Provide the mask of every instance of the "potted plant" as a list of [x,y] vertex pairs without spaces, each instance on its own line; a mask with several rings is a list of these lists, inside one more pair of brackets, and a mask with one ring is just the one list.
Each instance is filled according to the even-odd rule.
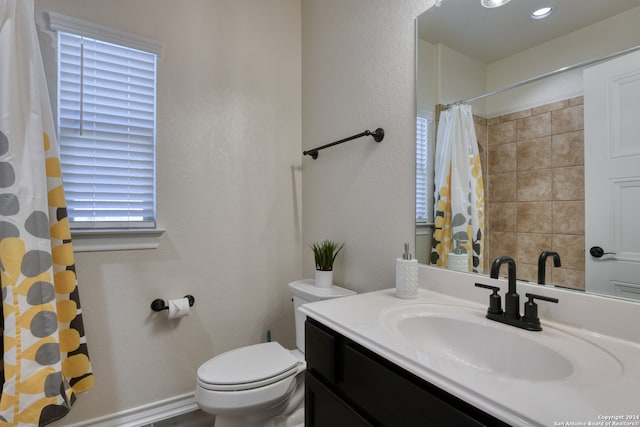
[[336,257],[345,244],[343,243],[340,244],[330,240],[325,240],[321,242],[315,242],[309,245],[313,250],[316,268],[315,275],[315,285],[319,287],[328,287],[332,286],[333,266]]

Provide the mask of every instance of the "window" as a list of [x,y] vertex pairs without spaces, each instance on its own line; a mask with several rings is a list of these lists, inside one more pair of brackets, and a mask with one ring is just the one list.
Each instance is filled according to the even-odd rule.
[[165,230],[157,227],[155,219],[155,154],[156,64],[163,45],[155,40],[48,11],[50,29],[57,33],[57,59],[44,65],[56,70],[54,79],[47,83],[56,88],[57,104],[53,109],[57,113],[60,153],[74,248],[75,252],[132,249],[156,249]]
[[126,228],[155,227],[155,102],[156,58],[155,54],[105,42],[75,34],[58,32],[58,130],[60,153],[70,224],[71,228]]
[[155,41],[50,12],[51,29],[57,32],[57,118],[60,153],[70,226],[74,230],[155,228],[155,152],[156,60],[162,46]]
[[429,142],[433,137],[431,113],[423,113],[417,117],[416,126],[416,225],[429,225],[433,220],[433,143]]

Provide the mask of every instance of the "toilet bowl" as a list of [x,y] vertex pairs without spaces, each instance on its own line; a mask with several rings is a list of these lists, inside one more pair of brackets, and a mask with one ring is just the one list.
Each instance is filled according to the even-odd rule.
[[195,396],[198,406],[205,412],[216,415],[215,427],[302,427],[304,423],[304,372],[306,365],[304,358],[304,322],[307,317],[296,309],[304,303],[352,295],[356,293],[340,287],[320,288],[315,286],[311,278],[290,283],[289,288],[293,295],[295,312],[296,342],[297,349],[287,350],[275,341],[242,347],[225,352],[203,363],[198,369]]

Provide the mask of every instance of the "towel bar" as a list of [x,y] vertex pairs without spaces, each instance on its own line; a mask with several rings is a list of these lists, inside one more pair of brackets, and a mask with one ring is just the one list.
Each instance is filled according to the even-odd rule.
[[367,130],[359,134],[351,136],[341,140],[337,141],[305,151],[303,151],[303,155],[307,155],[311,156],[315,160],[318,156],[318,151],[336,145],[358,138],[371,135],[374,139],[374,141],[379,142],[383,140],[384,136],[384,131],[382,128],[378,128],[373,132]]

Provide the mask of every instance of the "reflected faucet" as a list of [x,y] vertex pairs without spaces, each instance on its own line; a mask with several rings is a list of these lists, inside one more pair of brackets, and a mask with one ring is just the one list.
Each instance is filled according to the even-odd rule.
[[554,251],[543,251],[540,255],[538,261],[538,284],[545,285],[545,279],[546,261],[547,257],[552,256],[553,258],[554,267],[560,267],[561,265],[560,255]]
[[498,279],[499,277],[500,268],[504,262],[508,264],[508,291],[505,297],[505,316],[507,317],[516,319],[520,317],[519,310],[519,296],[516,291],[516,264],[513,258],[506,256],[500,256],[493,261],[490,274],[491,278]]

